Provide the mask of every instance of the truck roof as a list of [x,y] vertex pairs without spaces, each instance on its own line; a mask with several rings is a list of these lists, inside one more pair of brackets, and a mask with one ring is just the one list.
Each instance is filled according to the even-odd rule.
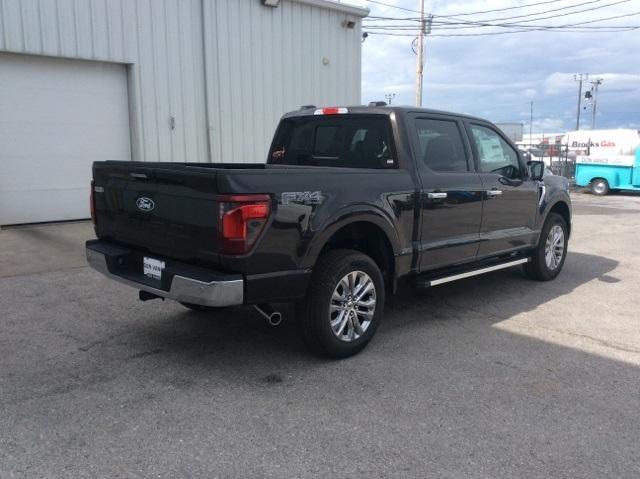
[[[423,108],[408,105],[368,106],[364,105],[342,106],[336,106],[326,107],[320,106],[308,105],[296,110],[286,113],[282,118],[290,118],[294,117],[314,115],[316,111],[323,110],[347,110],[338,113],[359,114],[379,114],[390,115],[395,113],[402,115],[415,112],[420,113],[443,115],[463,118],[486,122],[489,120],[465,114],[433,109]],[[333,114],[327,112],[326,114]]]

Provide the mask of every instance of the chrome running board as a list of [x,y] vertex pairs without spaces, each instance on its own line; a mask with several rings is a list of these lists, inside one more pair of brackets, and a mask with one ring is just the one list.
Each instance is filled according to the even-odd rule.
[[526,263],[530,261],[530,258],[526,257],[527,258],[521,258],[503,263],[495,264],[490,266],[486,266],[481,268],[441,277],[436,277],[432,279],[418,279],[419,285],[423,287],[430,287],[466,278],[508,268]]

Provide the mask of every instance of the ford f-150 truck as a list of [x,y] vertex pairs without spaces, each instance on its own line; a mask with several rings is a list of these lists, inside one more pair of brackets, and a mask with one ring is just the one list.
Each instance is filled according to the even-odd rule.
[[571,225],[571,211],[567,180],[551,175],[543,178],[543,162],[525,162],[515,145],[494,124],[478,118],[432,110],[378,105],[324,108],[308,107],[283,115],[264,163],[206,163],[94,162],[90,204],[97,238],[86,243],[88,264],[108,277],[138,289],[140,299],[169,298],[193,309],[207,310],[235,305],[253,305],[274,323],[281,317],[272,304],[297,302],[296,317],[303,338],[314,351],[333,357],[345,357],[357,353],[370,341],[382,318],[386,295],[395,292],[400,277],[424,288],[520,264],[528,276],[538,280],[553,280],[563,268]]

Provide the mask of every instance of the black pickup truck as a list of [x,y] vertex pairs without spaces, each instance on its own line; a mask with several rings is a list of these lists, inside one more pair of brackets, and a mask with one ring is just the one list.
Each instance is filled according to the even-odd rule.
[[382,317],[386,294],[394,293],[401,277],[422,288],[521,264],[527,276],[541,281],[555,278],[563,267],[571,225],[571,212],[567,181],[560,176],[544,175],[542,162],[526,162],[511,141],[493,124],[475,117],[410,107],[375,106],[323,108],[308,107],[283,115],[264,164],[110,162],[94,162],[91,205],[97,239],[86,243],[87,262],[102,274],[140,290],[140,299],[171,298],[193,309],[207,310],[234,305],[253,305],[275,324],[281,317],[271,304],[297,302],[296,319],[305,342],[317,352],[334,357],[346,357],[360,351],[372,337]]

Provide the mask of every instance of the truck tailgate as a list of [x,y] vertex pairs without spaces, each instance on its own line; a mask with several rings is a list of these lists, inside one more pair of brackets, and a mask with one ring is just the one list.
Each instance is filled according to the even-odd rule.
[[218,264],[218,209],[216,197],[219,169],[171,163],[100,162],[93,165],[96,232],[99,237],[128,245],[160,255],[185,261],[214,265]]

